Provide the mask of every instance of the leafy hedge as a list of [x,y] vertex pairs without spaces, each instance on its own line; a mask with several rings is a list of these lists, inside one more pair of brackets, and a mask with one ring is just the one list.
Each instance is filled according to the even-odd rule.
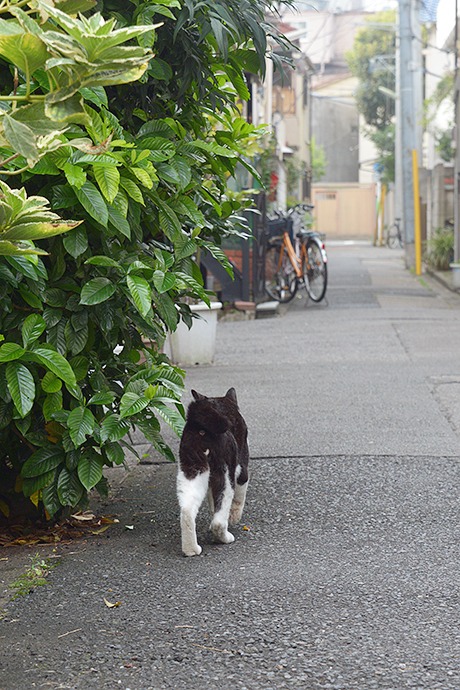
[[[246,229],[240,212],[250,203],[244,193],[233,193],[226,184],[240,163],[253,172],[247,156],[259,133],[240,116],[236,101],[249,98],[245,73],[263,73],[268,34],[277,35],[264,18],[272,3],[265,0],[208,0],[147,0],[128,7],[118,1],[99,4],[102,13],[74,16],[74,11],[90,11],[94,0],[66,0],[54,7],[38,0],[33,10],[23,2],[2,4],[0,11],[0,72],[4,89],[0,97],[0,171],[9,184],[1,187],[0,212],[12,198],[15,214],[33,207],[33,219],[12,232],[8,218],[0,213],[0,233],[9,231],[9,240],[18,250],[0,258],[0,510],[8,517],[20,492],[50,518],[86,502],[89,489],[107,490],[102,468],[123,462],[131,428],[138,427],[158,451],[173,460],[172,452],[161,436],[160,421],[166,421],[179,435],[183,425],[182,393],[184,372],[171,364],[161,352],[166,333],[175,330],[180,318],[191,324],[190,299],[209,300],[196,259],[197,252],[207,249],[231,270],[219,244],[224,236]],[[39,250],[32,243],[48,233]]]

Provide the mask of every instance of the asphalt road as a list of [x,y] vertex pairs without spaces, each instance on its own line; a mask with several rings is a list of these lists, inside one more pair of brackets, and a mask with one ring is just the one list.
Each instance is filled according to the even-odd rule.
[[[59,564],[50,574],[46,586],[5,606],[0,626],[0,690],[47,688],[78,690],[190,690],[215,689],[263,690],[335,688],[345,690],[420,688],[450,690],[460,689],[459,570],[460,298],[427,277],[420,280],[404,269],[401,254],[361,245],[331,246],[328,303],[313,306],[300,297],[280,318],[219,324],[216,364],[188,370],[188,386],[214,396],[235,385],[250,432],[252,471],[246,513],[231,546],[212,545],[207,532],[208,516],[203,509],[198,525],[204,555],[190,559],[181,557],[175,489],[175,466],[163,464],[137,466],[127,475],[112,471],[113,496],[108,502],[95,504],[101,512],[116,514],[121,521],[102,534],[58,548]],[[103,599],[120,605],[109,609]]]

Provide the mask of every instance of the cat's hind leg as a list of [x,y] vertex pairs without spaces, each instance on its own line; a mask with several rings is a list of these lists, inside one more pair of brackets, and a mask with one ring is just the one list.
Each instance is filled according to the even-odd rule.
[[227,544],[232,543],[235,539],[234,535],[228,531],[229,514],[234,494],[234,490],[231,484],[227,470],[224,475],[219,477],[219,481],[214,483],[212,490],[215,511],[211,522],[210,529],[216,541]]
[[241,519],[243,512],[248,484],[248,480],[242,485],[235,483],[235,489],[234,496],[231,507],[229,517],[229,521],[231,525],[236,525]]
[[230,524],[233,525],[237,524],[241,519],[244,507],[249,478],[248,475],[247,467],[245,466],[238,465],[236,469],[235,478],[235,486],[234,495],[230,510],[229,519]]
[[188,556],[192,556],[201,554],[202,550],[201,546],[197,543],[196,528],[196,517],[208,489],[209,477],[209,470],[199,473],[191,479],[187,478],[183,471],[179,469],[177,477],[177,492],[180,509],[180,517],[182,548],[184,555]]

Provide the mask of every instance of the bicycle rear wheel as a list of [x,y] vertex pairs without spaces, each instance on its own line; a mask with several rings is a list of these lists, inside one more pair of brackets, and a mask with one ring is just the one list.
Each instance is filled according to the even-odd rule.
[[324,259],[323,252],[320,242],[314,238],[310,238],[306,240],[305,253],[303,257],[303,271],[305,288],[309,297],[315,302],[319,302],[324,298],[327,287],[327,264]]
[[273,299],[282,303],[286,303],[292,300],[297,291],[298,285],[295,273],[286,251],[283,246],[272,246],[267,249],[265,260],[265,289],[268,295]]

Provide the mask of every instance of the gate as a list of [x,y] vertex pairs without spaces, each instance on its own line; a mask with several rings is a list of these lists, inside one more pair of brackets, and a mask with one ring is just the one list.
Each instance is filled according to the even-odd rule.
[[264,268],[265,264],[265,254],[268,237],[266,221],[266,200],[265,193],[261,192],[253,197],[255,211],[246,212],[252,235],[248,240],[241,238],[231,238],[230,242],[224,243],[222,247],[233,267],[234,276],[233,280],[220,263],[208,252],[204,252],[201,257],[201,265],[205,274],[210,272],[219,284],[218,294],[221,301],[226,302],[242,301],[259,303],[267,299],[264,288],[265,276]]

